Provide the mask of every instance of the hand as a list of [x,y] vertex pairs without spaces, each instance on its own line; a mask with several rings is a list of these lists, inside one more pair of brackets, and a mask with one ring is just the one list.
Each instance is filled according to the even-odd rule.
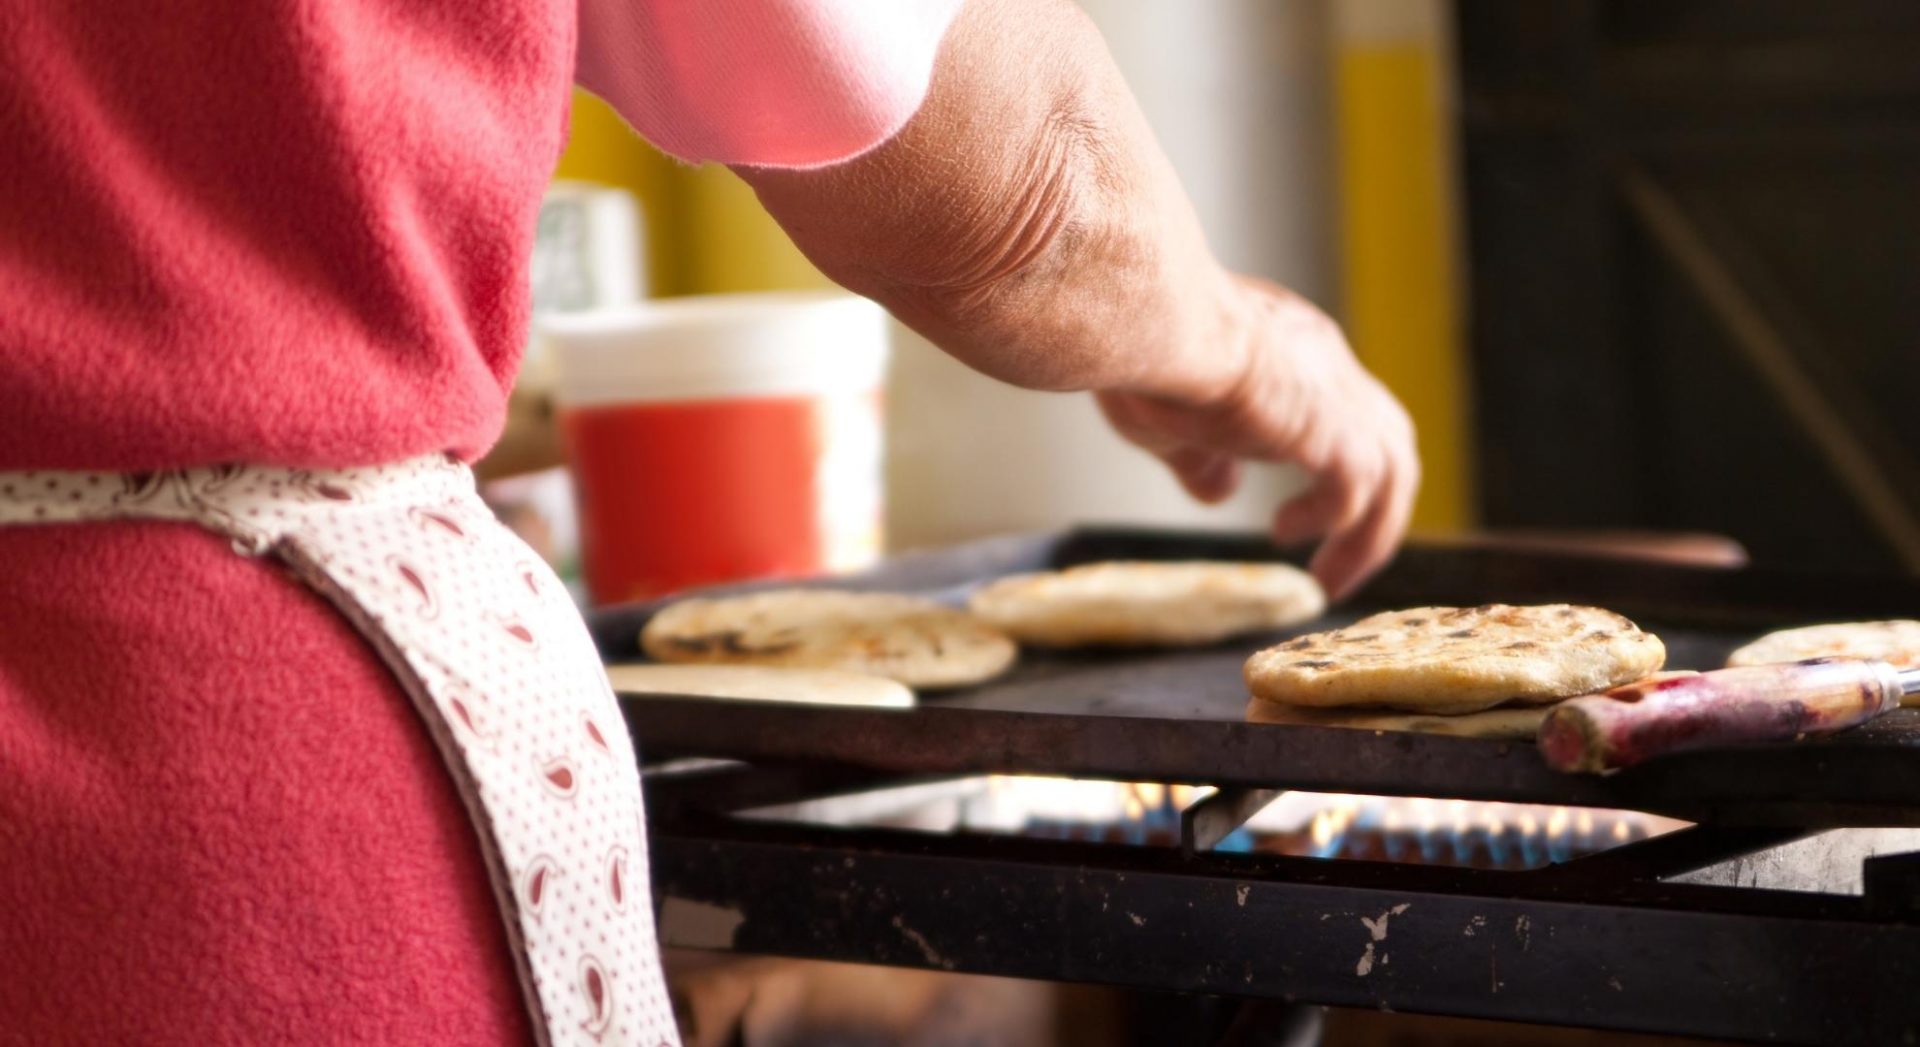
[[1222,351],[1239,354],[1231,371],[1238,376],[1210,395],[1178,399],[1140,392],[1105,392],[1096,395],[1108,420],[1124,438],[1163,459],[1193,497],[1212,504],[1228,498],[1239,485],[1241,459],[1294,463],[1309,473],[1311,487],[1278,510],[1271,526],[1276,542],[1289,543],[1325,536],[1309,567],[1334,599],[1345,597],[1390,559],[1405,531],[1420,476],[1412,422],[1392,394],[1357,362],[1336,323],[1303,298],[1275,285],[1243,276],[1230,285],[1223,313]]

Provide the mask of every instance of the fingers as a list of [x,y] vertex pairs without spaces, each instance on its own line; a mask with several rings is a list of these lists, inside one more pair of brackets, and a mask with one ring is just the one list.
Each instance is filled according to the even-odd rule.
[[1187,447],[1165,454],[1162,458],[1191,497],[1205,504],[1216,504],[1229,498],[1239,486],[1241,475],[1241,465],[1230,456],[1192,447]]
[[1191,443],[1168,431],[1179,427],[1168,422],[1171,412],[1157,411],[1153,403],[1141,398],[1125,396],[1100,396],[1096,400],[1112,427],[1125,439],[1162,460],[1191,497],[1205,504],[1216,504],[1229,498],[1240,486],[1243,467],[1233,454]]
[[1418,468],[1408,459],[1391,466],[1383,482],[1374,489],[1363,513],[1349,525],[1335,526],[1309,563],[1309,569],[1336,602],[1348,596],[1389,561],[1404,535],[1418,488]]
[[1274,514],[1272,536],[1283,545],[1323,537],[1310,567],[1333,598],[1345,597],[1390,559],[1408,524],[1419,476],[1412,421],[1390,392],[1360,366],[1336,324],[1303,300],[1272,288],[1249,284],[1251,326],[1243,332],[1251,348],[1246,379],[1218,398],[1201,404],[1115,391],[1098,394],[1101,407],[1119,434],[1165,461],[1188,492],[1203,502],[1219,502],[1232,492],[1239,479],[1238,459],[1294,463],[1315,478],[1312,487]]
[[1322,472],[1313,487],[1280,508],[1273,519],[1272,534],[1278,544],[1291,544],[1325,536],[1308,567],[1335,601],[1349,595],[1391,558],[1407,527],[1419,481],[1419,466],[1412,448],[1410,431],[1383,426],[1374,430],[1379,439],[1353,445]]
[[1326,535],[1333,530],[1341,494],[1331,477],[1326,477],[1315,482],[1305,491],[1293,497],[1278,509],[1272,522],[1271,533],[1275,543],[1283,545],[1296,544]]

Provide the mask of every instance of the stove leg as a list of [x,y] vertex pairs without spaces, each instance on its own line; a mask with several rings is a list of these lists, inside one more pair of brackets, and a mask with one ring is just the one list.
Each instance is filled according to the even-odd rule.
[[1869,911],[1877,918],[1895,920],[1910,920],[1920,913],[1920,852],[1870,856],[1863,863],[1864,896]]
[[1280,796],[1285,790],[1241,787],[1223,787],[1213,794],[1194,802],[1181,812],[1181,850],[1188,857],[1212,849],[1238,829],[1248,820]]

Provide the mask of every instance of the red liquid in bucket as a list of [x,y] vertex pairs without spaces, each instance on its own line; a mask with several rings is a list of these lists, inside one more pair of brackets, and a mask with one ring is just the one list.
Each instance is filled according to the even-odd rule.
[[560,420],[578,485],[585,575],[595,602],[608,603],[642,599],[701,584],[733,579],[805,575],[824,570],[818,467],[824,449],[819,399],[801,397],[720,402],[638,404],[566,410]]

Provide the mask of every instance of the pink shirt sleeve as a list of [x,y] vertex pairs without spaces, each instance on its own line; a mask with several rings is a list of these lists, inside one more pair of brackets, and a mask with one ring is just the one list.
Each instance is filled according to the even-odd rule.
[[820,166],[849,159],[889,139],[914,114],[926,94],[938,45],[963,0],[579,0],[578,82],[611,103],[634,128],[667,153],[686,161],[786,167]]

